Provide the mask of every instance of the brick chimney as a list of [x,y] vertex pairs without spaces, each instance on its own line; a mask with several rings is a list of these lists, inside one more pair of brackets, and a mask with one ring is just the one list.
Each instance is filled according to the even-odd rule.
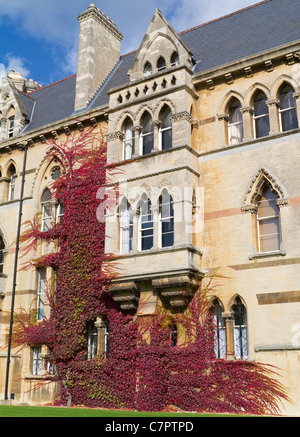
[[119,59],[120,53],[121,43],[123,36],[112,21],[106,16],[92,3],[86,11],[79,15],[78,18],[80,25],[77,73],[76,84],[75,111],[85,108],[87,104]]

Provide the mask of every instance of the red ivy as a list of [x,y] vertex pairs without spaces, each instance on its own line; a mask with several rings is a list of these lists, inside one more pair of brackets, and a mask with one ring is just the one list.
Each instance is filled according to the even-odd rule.
[[[169,336],[168,322],[170,317],[167,313],[155,315],[147,325],[141,325],[136,318],[124,313],[112,298],[109,289],[114,273],[103,268],[103,263],[107,256],[104,252],[105,225],[97,220],[97,210],[99,203],[97,196],[98,189],[106,186],[106,148],[97,127],[83,131],[77,139],[74,135],[61,145],[54,143],[49,154],[49,160],[54,156],[64,162],[65,172],[53,185],[53,192],[64,202],[65,212],[62,225],[55,225],[47,232],[41,232],[37,219],[28,224],[28,230],[21,236],[25,251],[39,244],[40,240],[57,242],[58,251],[31,262],[33,266],[57,267],[58,273],[55,296],[51,301],[50,318],[37,323],[21,318],[17,319],[15,342],[30,344],[45,344],[50,348],[52,362],[56,367],[56,378],[61,388],[59,403],[66,404],[70,398],[73,405],[85,405],[89,407],[122,408],[155,411],[166,409],[169,404],[184,410],[262,414],[279,412],[278,404],[287,397],[282,387],[274,377],[274,370],[256,362],[216,360],[214,356],[214,331],[211,319],[208,315],[206,297],[198,291],[190,304],[186,315],[171,316],[188,340],[184,345],[172,347]],[[95,358],[87,361],[86,323],[100,315],[106,315],[110,325],[110,351],[108,359]],[[151,341],[145,341],[144,336],[148,331]]]

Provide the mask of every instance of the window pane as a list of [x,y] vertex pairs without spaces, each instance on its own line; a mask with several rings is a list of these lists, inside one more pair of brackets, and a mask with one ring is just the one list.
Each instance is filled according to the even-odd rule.
[[241,142],[242,142],[243,136],[243,124],[236,124],[238,125],[233,125],[229,126],[229,144],[234,145],[232,144],[237,144]]
[[268,217],[273,216],[277,216],[279,213],[278,208],[276,204],[276,200],[265,200],[258,203],[258,218]]
[[277,218],[271,218],[273,219],[268,219],[260,220],[259,223],[259,228],[260,234],[261,236],[273,234],[279,234],[279,219]]
[[280,108],[283,109],[291,108],[296,106],[296,104],[295,100],[293,96],[294,90],[288,85],[281,89],[279,100],[280,100]]
[[289,130],[298,128],[298,123],[297,114],[295,109],[290,109],[292,110],[288,110],[281,113],[282,129],[282,131],[287,131]]
[[153,237],[151,234],[151,236],[143,238],[142,239],[142,250],[148,250],[152,248],[153,246]]
[[266,235],[261,237],[260,240],[260,252],[271,252],[280,250],[280,236],[279,234],[275,235]]
[[264,94],[261,93],[257,95],[254,101],[254,110],[255,116],[258,116],[268,114],[268,108],[266,104],[266,100],[267,100]]
[[170,129],[166,130],[161,132],[162,136],[162,150],[170,149],[172,146],[172,130]]
[[256,138],[262,137],[268,135],[270,130],[269,123],[269,118],[267,115],[266,117],[262,117],[257,119],[255,119],[255,126]]
[[148,134],[150,135],[143,136],[143,155],[145,155],[150,154],[153,148],[153,134]]

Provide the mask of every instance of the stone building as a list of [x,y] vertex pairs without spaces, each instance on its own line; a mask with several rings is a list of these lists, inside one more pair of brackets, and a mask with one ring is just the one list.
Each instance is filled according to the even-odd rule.
[[[293,403],[285,405],[282,413],[300,415],[300,334],[300,250],[297,242],[300,238],[300,129],[300,25],[298,18],[300,7],[298,0],[267,0],[237,12],[177,34],[160,11],[156,10],[140,46],[135,52],[120,55],[120,45],[123,37],[113,22],[93,4],[79,16],[80,28],[77,74],[43,88],[11,71],[3,80],[0,98],[0,165],[1,299],[0,332],[2,345],[7,331],[12,296],[16,233],[23,171],[24,148],[28,147],[23,200],[23,220],[31,219],[36,212],[42,211],[43,225],[47,227],[51,218],[62,214],[61,204],[49,200],[47,188],[62,168],[60,161],[46,162],[46,139],[53,137],[62,138],[86,124],[97,122],[105,129],[108,146],[108,160],[122,170],[110,182],[120,186],[120,202],[105,216],[107,237],[106,252],[116,254],[122,272],[112,290],[115,299],[125,311],[132,311],[139,317],[151,315],[159,304],[174,312],[184,312],[190,298],[206,273],[216,272],[224,276],[211,299],[217,322],[216,334],[216,354],[219,358],[255,360],[277,366]],[[17,402],[36,404],[52,401],[52,389],[50,385],[37,392],[28,390],[47,370],[47,351],[27,349],[21,352],[13,350],[11,356],[9,394]],[[51,271],[19,272],[16,291],[16,304],[28,307],[35,298],[39,317],[43,317],[43,286]],[[0,374],[5,375],[6,349],[0,353]],[[0,391],[4,394],[4,376],[0,377]]]

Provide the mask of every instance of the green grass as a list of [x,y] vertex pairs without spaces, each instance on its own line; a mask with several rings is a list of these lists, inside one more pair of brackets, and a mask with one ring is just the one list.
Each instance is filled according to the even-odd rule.
[[229,416],[227,415],[215,414],[181,413],[173,413],[161,412],[157,413],[120,410],[110,410],[98,409],[57,407],[35,406],[22,406],[0,405],[0,417],[201,417],[214,417]]

